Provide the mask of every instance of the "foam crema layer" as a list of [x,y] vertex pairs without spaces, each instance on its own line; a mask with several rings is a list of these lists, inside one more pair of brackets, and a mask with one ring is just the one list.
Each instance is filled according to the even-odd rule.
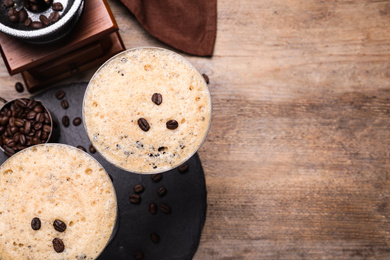
[[[0,260],[15,260],[70,259],[74,260],[91,259],[96,259],[104,249],[112,236],[116,221],[117,211],[117,201],[115,191],[109,176],[99,163],[89,155],[76,148],[67,145],[57,144],[42,144],[25,149],[9,158],[0,168]],[[53,241],[56,237],[62,240],[64,245],[64,251],[59,253],[54,250]],[[66,224],[65,232],[59,232],[52,225],[57,218]],[[40,229],[35,230],[31,227],[33,218],[39,218],[41,225]]]
[[[125,51],[113,57],[98,69],[90,81],[85,94],[83,105],[83,120],[88,135],[92,143],[101,155],[118,167],[134,173],[154,173],[167,171],[178,166],[191,157],[200,147],[207,135],[211,121],[211,97],[206,83],[202,75],[183,57],[171,51],[159,48],[139,48]],[[140,118],[147,122],[149,129],[139,126]],[[152,98],[154,94],[159,94],[161,103],[157,100]],[[177,128],[174,123],[167,127],[167,122],[171,122],[176,120]]]

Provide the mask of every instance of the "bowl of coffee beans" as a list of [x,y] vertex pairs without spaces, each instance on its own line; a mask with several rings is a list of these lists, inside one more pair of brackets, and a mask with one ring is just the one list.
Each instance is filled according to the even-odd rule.
[[6,34],[27,42],[35,44],[45,44],[52,43],[61,39],[69,33],[75,26],[81,17],[84,7],[84,0],[0,0],[0,31]]
[[2,98],[0,98],[1,102],[5,103],[0,110],[0,150],[4,152],[6,156],[10,157],[14,154],[30,146],[49,142],[52,133],[53,125],[53,121],[50,113],[41,101],[36,100],[32,98],[20,98],[8,102]]

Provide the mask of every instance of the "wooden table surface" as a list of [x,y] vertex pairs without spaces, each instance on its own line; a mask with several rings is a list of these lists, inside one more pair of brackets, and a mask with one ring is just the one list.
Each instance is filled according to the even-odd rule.
[[[213,122],[207,140],[199,151],[205,173],[208,192],[208,209],[206,222],[195,260],[214,259],[390,259],[390,63],[390,2],[386,0],[272,0],[218,0],[218,29],[214,54],[210,59],[186,55],[201,72],[209,75],[213,104]],[[117,22],[126,48],[145,46],[169,47],[150,36],[118,0],[108,0]],[[0,66],[0,96],[8,99],[30,95],[25,92],[19,95],[14,88],[15,82],[23,80],[20,75],[9,76],[5,66]],[[90,80],[95,68],[60,83]]]

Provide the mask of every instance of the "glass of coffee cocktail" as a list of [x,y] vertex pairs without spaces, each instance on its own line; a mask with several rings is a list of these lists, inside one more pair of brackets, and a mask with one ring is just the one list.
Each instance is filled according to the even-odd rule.
[[189,61],[177,53],[161,48],[138,48],[127,50],[113,57],[100,67],[90,81],[86,90],[83,103],[83,120],[86,131],[93,145],[102,156],[117,167],[133,173],[148,174],[164,172],[172,169],[180,165],[194,155],[206,138],[211,122],[211,96],[204,78]]
[[15,259],[73,259],[77,260],[88,259],[96,259],[105,248],[115,232],[117,213],[117,201],[115,191],[109,176],[99,163],[91,156],[77,148],[62,144],[40,144],[25,149],[12,156],[0,166],[0,259],[6,260]]

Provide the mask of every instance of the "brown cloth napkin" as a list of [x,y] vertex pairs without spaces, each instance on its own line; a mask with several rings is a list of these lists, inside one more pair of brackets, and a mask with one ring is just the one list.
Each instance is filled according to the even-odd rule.
[[193,55],[204,56],[212,56],[216,34],[217,12],[217,0],[120,0],[135,16],[142,26],[146,30],[152,35],[163,42],[177,49]]

